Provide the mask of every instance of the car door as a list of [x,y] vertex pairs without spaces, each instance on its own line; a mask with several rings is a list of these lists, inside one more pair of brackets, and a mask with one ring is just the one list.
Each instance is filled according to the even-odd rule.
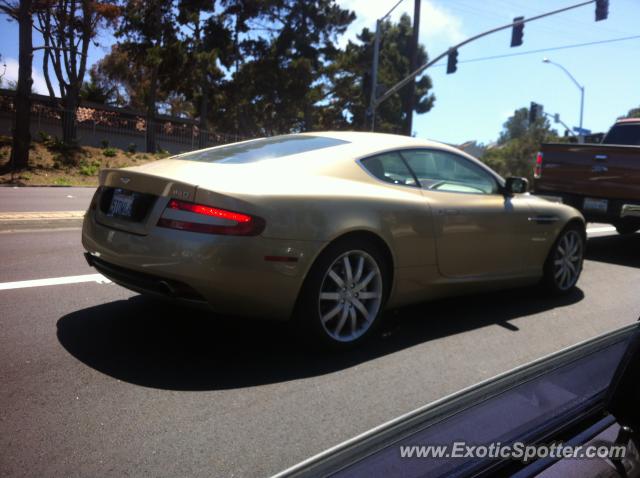
[[417,149],[401,151],[402,156],[413,171],[423,190],[434,216],[438,266],[442,275],[453,278],[472,278],[517,276],[523,273],[525,265],[524,257],[531,238],[528,218],[531,209],[524,197],[504,195],[496,177],[487,169],[467,158],[447,151],[435,149]]

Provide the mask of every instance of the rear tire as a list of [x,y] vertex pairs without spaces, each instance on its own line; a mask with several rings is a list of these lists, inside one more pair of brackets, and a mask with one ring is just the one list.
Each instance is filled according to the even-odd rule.
[[375,244],[357,237],[349,237],[329,245],[316,260],[306,278],[296,305],[294,316],[294,323],[300,331],[315,344],[328,349],[345,349],[350,348],[366,340],[378,326],[390,287],[390,267],[382,250]]
[[618,233],[618,234],[623,235],[627,235],[632,234],[640,230],[640,225],[639,225],[635,223],[625,224],[627,223],[624,223],[620,224],[616,224],[615,226]]
[[543,283],[551,293],[558,295],[567,294],[574,288],[580,276],[583,265],[586,240],[585,228],[577,224],[569,224],[558,236],[551,249],[544,265],[544,270]]

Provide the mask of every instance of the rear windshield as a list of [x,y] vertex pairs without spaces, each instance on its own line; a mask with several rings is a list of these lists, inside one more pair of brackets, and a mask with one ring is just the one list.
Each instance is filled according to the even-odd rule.
[[629,124],[627,125],[617,125],[613,126],[605,137],[603,141],[604,144],[635,145],[640,145],[640,124]]
[[254,140],[242,143],[237,143],[213,149],[197,151],[180,155],[176,159],[205,162],[211,162],[237,164],[253,162],[282,157],[340,145],[349,142],[343,140],[319,136],[297,135],[284,135]]

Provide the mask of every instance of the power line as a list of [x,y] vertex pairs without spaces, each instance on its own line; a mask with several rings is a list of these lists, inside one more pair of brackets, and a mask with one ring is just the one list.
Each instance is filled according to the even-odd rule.
[[[448,68],[449,73],[455,72],[455,63],[457,63],[457,50],[462,47],[483,37],[511,28],[515,32],[517,27],[522,31],[524,24],[536,21],[551,16],[588,5],[601,0],[587,0],[580,3],[572,5],[531,17],[527,18],[521,17],[517,17],[513,22],[499,26],[472,36],[451,47],[431,61],[421,66],[386,91],[383,95],[378,98],[373,100],[371,110],[374,111],[376,107],[401,89],[408,83],[412,81],[426,69],[433,66],[448,55],[449,63],[453,57],[455,62],[453,68]],[[518,46],[513,44],[512,40],[512,46]]]
[[[491,60],[504,58],[518,56],[561,50],[608,43],[624,41],[635,39],[640,39],[640,35],[631,36],[590,42],[560,46],[514,53],[490,56],[458,61],[458,63],[470,63]],[[445,66],[445,63],[439,63],[432,66],[434,67],[440,67]]]

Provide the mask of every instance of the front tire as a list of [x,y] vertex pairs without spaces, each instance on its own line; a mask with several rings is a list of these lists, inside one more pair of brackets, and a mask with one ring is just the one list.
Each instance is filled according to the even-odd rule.
[[326,348],[341,349],[349,348],[364,341],[378,326],[389,289],[389,265],[382,250],[376,244],[354,237],[344,239],[328,246],[321,254],[312,267],[304,283],[297,305],[294,319],[300,330],[314,342]]
[[545,263],[543,282],[552,293],[560,295],[570,292],[575,286],[581,273],[583,265],[586,237],[584,229],[576,224],[570,224],[561,232],[552,247]]

